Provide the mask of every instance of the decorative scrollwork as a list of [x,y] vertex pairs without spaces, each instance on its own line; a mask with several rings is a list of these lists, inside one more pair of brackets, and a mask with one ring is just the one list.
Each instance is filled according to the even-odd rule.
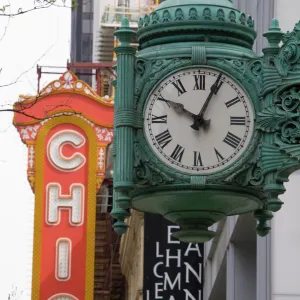
[[140,75],[143,75],[145,71],[146,65],[145,61],[143,60],[137,60],[136,63],[135,71]]
[[249,69],[253,74],[253,75],[257,77],[261,76],[263,69],[263,65],[261,60],[256,60],[251,63],[250,62]]
[[236,15],[235,11],[230,11],[230,12],[228,17],[231,22],[236,23]]
[[297,121],[289,121],[284,124],[281,129],[281,137],[282,141],[288,144],[299,144],[300,140],[300,123]]
[[237,184],[241,186],[250,186],[257,187],[262,185],[264,179],[264,175],[262,173],[261,168],[257,165],[261,156],[261,147],[257,146],[255,151],[250,159],[244,164],[243,168],[232,174],[228,177],[225,180],[226,183]]
[[294,145],[283,143],[279,136],[277,134],[275,137],[275,144],[279,147],[280,151],[288,155],[289,157],[297,159],[299,162],[300,160],[300,149],[299,144],[294,144]]
[[223,9],[218,9],[217,13],[217,17],[219,21],[223,21],[224,23],[225,19],[225,14]]
[[205,8],[203,12],[203,16],[205,20],[211,20],[212,18],[211,10],[209,8]]
[[282,101],[282,106],[284,110],[291,112],[299,111],[300,101],[300,89],[295,87],[294,87],[289,90],[284,92],[283,92],[280,98]]
[[288,32],[284,35],[282,40],[283,44],[277,58],[276,57],[275,63],[277,68],[279,72],[282,76],[286,77],[290,71],[295,71],[300,69],[298,62],[300,57],[300,22],[295,25],[293,32]]
[[189,20],[197,20],[198,18],[198,16],[196,8],[191,8],[189,11]]
[[193,21],[201,19],[209,21],[213,20],[214,21],[225,23],[233,23],[241,25],[248,27],[252,29],[254,27],[254,23],[251,17],[247,17],[244,13],[226,6],[222,6],[216,10],[214,5],[209,4],[205,7],[201,5],[194,4],[196,5],[191,6],[188,4],[181,7],[173,6],[163,10],[157,10],[148,15],[146,15],[139,22],[139,29],[145,27],[162,23],[166,24],[170,22],[186,20],[184,21]]
[[282,124],[288,120],[291,116],[291,115],[286,112],[279,107],[271,106],[264,108],[261,112],[258,113],[257,124],[257,128],[265,132],[271,133],[272,132],[276,132],[280,126]]
[[152,24],[158,24],[159,22],[159,17],[158,13],[154,12],[152,15]]
[[169,22],[171,19],[171,15],[169,11],[167,10],[166,9],[163,13],[162,22]]
[[246,70],[246,66],[247,66],[245,61],[241,60],[232,59],[216,59],[218,60],[214,60],[219,64],[224,65],[236,70],[241,74],[244,74]]
[[138,143],[135,143],[135,148],[134,155],[135,153],[134,170],[134,178],[135,184],[142,185],[150,185],[152,186],[163,185],[171,183],[175,181],[174,179],[163,172],[156,166],[146,158],[145,158],[143,154],[144,152],[139,149],[139,147]]
[[183,20],[184,18],[183,10],[179,8],[177,10],[176,8],[175,15],[175,21]]
[[262,184],[264,180],[264,176],[262,171],[261,168],[257,167],[253,167],[251,170],[251,177],[249,179],[249,183],[254,186],[257,186],[262,185]]
[[246,25],[246,15],[243,13],[241,14],[239,19],[242,25]]
[[249,16],[247,20],[247,23],[250,28],[254,28],[254,24],[253,20],[251,16]]
[[149,25],[150,21],[150,16],[149,15],[145,15],[144,20],[144,25],[145,27]]
[[255,80],[256,83],[260,86],[262,85],[263,81],[263,73],[264,67],[262,62],[260,59],[256,59],[249,62],[246,67],[247,71],[247,75],[251,78]]
[[135,81],[135,96],[137,106],[138,104],[138,100],[148,95],[150,91],[154,86],[157,81],[162,77],[167,74],[171,71],[182,66],[187,65],[191,62],[191,60],[174,58],[176,59],[162,59],[151,61],[138,60],[136,64],[137,75]]

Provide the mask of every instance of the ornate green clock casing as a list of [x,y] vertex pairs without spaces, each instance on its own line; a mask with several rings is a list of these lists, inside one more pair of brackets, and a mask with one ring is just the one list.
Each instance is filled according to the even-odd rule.
[[[205,242],[216,234],[207,228],[227,216],[253,212],[258,222],[257,231],[262,237],[271,230],[267,223],[273,216],[272,211],[278,211],[283,203],[277,197],[284,192],[283,184],[294,170],[299,169],[300,109],[300,71],[297,63],[300,57],[300,25],[296,25],[294,31],[285,35],[279,29],[278,22],[274,20],[269,32],[265,34],[270,44],[264,51],[264,55],[259,57],[251,50],[256,36],[252,18],[233,8],[232,0],[166,0],[154,12],[140,19],[137,35],[139,46],[138,52],[130,43],[136,33],[129,28],[127,19],[123,20],[122,27],[115,33],[121,43],[115,50],[118,56],[115,108],[114,177],[114,208],[111,214],[118,219],[114,229],[120,234],[126,231],[127,226],[124,222],[130,207],[145,212],[157,213],[180,226],[181,230],[176,233],[176,237],[185,242]],[[279,47],[280,40],[284,44]]]

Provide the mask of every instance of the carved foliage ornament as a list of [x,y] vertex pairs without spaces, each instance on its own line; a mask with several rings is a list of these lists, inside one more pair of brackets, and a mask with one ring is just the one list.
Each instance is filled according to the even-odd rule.
[[176,22],[188,20],[192,21],[203,20],[212,20],[224,22],[225,21],[239,24],[250,28],[254,28],[254,23],[251,16],[247,16],[243,13],[236,10],[232,10],[228,8],[222,8],[215,10],[208,7],[202,6],[197,6],[189,8],[185,13],[181,8],[172,9],[172,8],[161,11],[154,11],[153,13],[140,18],[138,24],[139,29],[146,27],[150,25],[155,25],[161,23]]
[[283,44],[277,57],[276,58],[275,63],[280,75],[286,77],[290,71],[296,71],[300,72],[299,60],[300,56],[300,22],[295,25],[293,32],[288,32],[284,35],[282,40]]

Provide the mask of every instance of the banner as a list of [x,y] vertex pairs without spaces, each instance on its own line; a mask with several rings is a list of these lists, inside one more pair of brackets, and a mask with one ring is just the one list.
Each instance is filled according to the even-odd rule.
[[172,233],[180,228],[168,221],[159,215],[145,213],[144,220],[144,281],[143,300],[150,300],[160,299],[167,300],[202,300],[203,288],[203,256],[204,244],[189,244],[183,243],[172,237]]

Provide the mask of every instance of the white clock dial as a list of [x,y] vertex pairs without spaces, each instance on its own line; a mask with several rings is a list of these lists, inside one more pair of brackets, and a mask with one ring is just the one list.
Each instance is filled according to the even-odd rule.
[[189,68],[177,72],[161,82],[152,92],[147,101],[144,113],[144,129],[147,140],[156,155],[166,164],[185,173],[196,174],[209,174],[221,171],[229,165],[238,160],[246,149],[252,137],[254,124],[254,114],[252,106],[247,95],[241,86],[230,77],[214,69],[204,68]]

